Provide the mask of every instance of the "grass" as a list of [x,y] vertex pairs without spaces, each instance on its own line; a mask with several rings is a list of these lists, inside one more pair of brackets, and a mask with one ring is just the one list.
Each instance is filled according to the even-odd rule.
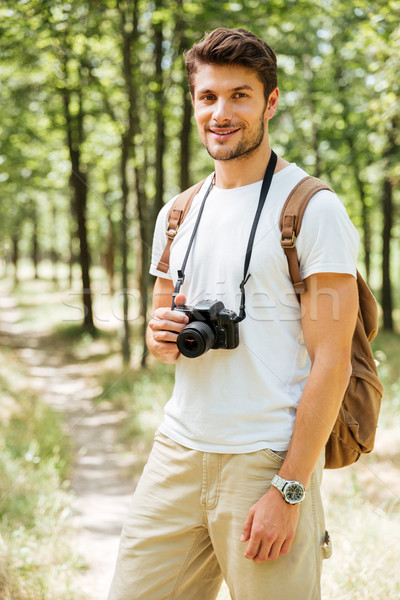
[[400,596],[400,579],[398,573],[398,540],[400,535],[399,498],[392,504],[392,508],[382,509],[355,484],[353,492],[346,496],[345,490],[336,494],[329,494],[326,500],[327,512],[327,525],[334,542],[334,552],[332,558],[325,563],[323,574],[323,600],[350,600],[397,600]]
[[323,486],[326,510],[326,523],[333,540],[334,550],[332,558],[325,562],[323,573],[323,600],[397,600],[400,596],[400,576],[398,570],[398,542],[400,535],[400,390],[399,382],[400,368],[400,335],[381,331],[373,344],[374,355],[379,362],[378,371],[384,387],[384,392],[374,452],[359,459],[355,465],[336,471],[325,471]]
[[378,372],[384,387],[384,394],[382,402],[382,410],[379,423],[380,427],[391,427],[400,425],[400,335],[396,333],[381,331],[373,343],[374,356],[379,363],[378,368]]
[[64,436],[60,416],[46,405],[30,390],[24,388],[25,375],[14,350],[3,346],[0,356],[0,395],[6,402],[2,403],[0,428],[0,599],[8,600],[76,600],[77,596],[71,582],[71,574],[79,565],[70,548],[70,500],[67,481],[72,456],[68,438]]
[[133,467],[132,476],[138,476],[143,468],[152,444],[154,434],[163,417],[163,408],[172,391],[174,376],[173,367],[159,363],[151,362],[148,368],[144,370],[132,369],[120,378],[120,372],[112,370],[103,373],[100,378],[100,384],[103,391],[99,398],[100,402],[105,401],[110,402],[116,410],[124,411],[126,415],[121,425],[118,436],[118,441],[123,451],[135,456],[136,460]]

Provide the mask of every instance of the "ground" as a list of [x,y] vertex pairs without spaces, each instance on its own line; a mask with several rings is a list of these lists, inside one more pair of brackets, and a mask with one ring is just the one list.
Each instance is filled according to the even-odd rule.
[[[25,365],[30,387],[36,391],[43,400],[65,416],[65,434],[71,436],[74,444],[74,461],[71,485],[74,499],[73,504],[74,550],[80,553],[86,566],[78,575],[78,585],[88,600],[106,600],[117,552],[120,531],[139,472],[138,464],[142,464],[146,457],[124,451],[119,441],[118,432],[127,415],[125,411],[116,409],[107,399],[107,391],[99,387],[99,377],[105,363],[97,360],[72,360],[64,346],[54,346],[54,339],[46,327],[35,329],[35,325],[20,327],[20,310],[9,289],[0,286],[1,323],[0,328],[0,344],[6,344],[16,349],[19,358]],[[366,600],[394,599],[400,597],[400,590],[396,566],[394,537],[400,532],[399,514],[400,498],[400,425],[379,428],[375,451],[371,457],[365,457],[356,465],[347,469],[325,472],[323,491],[328,506],[327,515],[328,527],[333,537],[336,553],[325,566],[323,599]],[[382,569],[387,573],[391,572],[392,581],[379,583],[379,576],[374,574]],[[94,340],[91,353],[101,355],[101,341]],[[224,584],[218,600],[229,600],[229,594]],[[380,537],[386,535],[386,543]],[[120,377],[125,375],[121,368]]]

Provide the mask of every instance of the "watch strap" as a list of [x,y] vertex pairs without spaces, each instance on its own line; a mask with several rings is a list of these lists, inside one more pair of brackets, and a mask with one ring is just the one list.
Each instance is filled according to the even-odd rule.
[[284,479],[277,474],[275,474],[271,482],[271,484],[275,487],[281,492],[283,492],[283,490],[284,486],[289,482],[285,479]]

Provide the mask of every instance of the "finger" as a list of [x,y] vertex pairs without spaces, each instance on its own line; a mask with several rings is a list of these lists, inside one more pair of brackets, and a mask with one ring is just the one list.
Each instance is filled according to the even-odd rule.
[[149,322],[149,326],[154,332],[161,331],[170,331],[178,333],[185,327],[186,323],[182,322],[171,321],[164,319],[159,319],[155,318],[157,319],[153,319]]
[[263,552],[261,556],[262,560],[275,560],[279,557],[281,548],[283,544],[283,542],[281,539],[277,539],[269,548],[269,552],[267,551]]
[[166,307],[162,307],[155,310],[153,315],[153,319],[160,320],[166,320],[176,322],[184,323],[186,324],[189,320],[187,315],[182,312],[177,310],[172,310]]
[[244,542],[249,540],[250,538],[251,529],[253,520],[254,514],[252,510],[250,510],[243,526],[242,533],[240,540],[240,541]]
[[247,546],[244,556],[249,559],[253,559],[258,554],[262,540],[264,529],[262,523],[256,523],[253,518],[250,536],[250,540]]
[[185,304],[186,304],[186,299],[185,295],[180,293],[179,295],[178,293],[175,299],[175,305],[177,306],[181,306]]
[[260,550],[261,542],[262,541],[258,538],[253,537],[255,538],[250,538],[250,541],[248,545],[244,554],[245,558],[252,560],[253,559],[257,556]]
[[274,560],[279,557],[280,553],[280,549],[281,543],[276,542],[271,546],[263,541],[260,546],[258,553],[252,560],[256,563],[262,563],[268,560]]
[[245,542],[249,540],[250,536],[250,533],[248,531],[244,531],[241,536],[240,539],[241,542]]
[[[258,527],[253,525],[250,541],[253,537],[253,531],[255,534],[255,539],[259,539],[258,552],[252,557],[255,562],[263,562],[269,558],[277,558],[279,555],[279,550],[283,540],[276,537],[276,532],[273,528],[267,531],[265,529],[264,525],[259,523]],[[274,548],[275,544],[279,547]],[[277,556],[274,555],[277,550]],[[270,555],[272,550],[272,556]]]
[[177,338],[177,334],[171,331],[163,330],[161,331],[157,331],[153,332],[153,339],[158,342],[174,342],[176,343]]
[[280,555],[283,555],[288,554],[289,551],[292,543],[292,539],[286,539],[282,545],[280,549]]

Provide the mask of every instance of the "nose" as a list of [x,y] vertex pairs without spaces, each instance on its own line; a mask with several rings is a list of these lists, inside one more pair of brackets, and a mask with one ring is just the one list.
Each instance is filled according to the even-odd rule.
[[213,119],[216,123],[216,124],[220,125],[228,123],[232,120],[232,113],[230,103],[225,98],[219,97],[215,103],[213,109]]

